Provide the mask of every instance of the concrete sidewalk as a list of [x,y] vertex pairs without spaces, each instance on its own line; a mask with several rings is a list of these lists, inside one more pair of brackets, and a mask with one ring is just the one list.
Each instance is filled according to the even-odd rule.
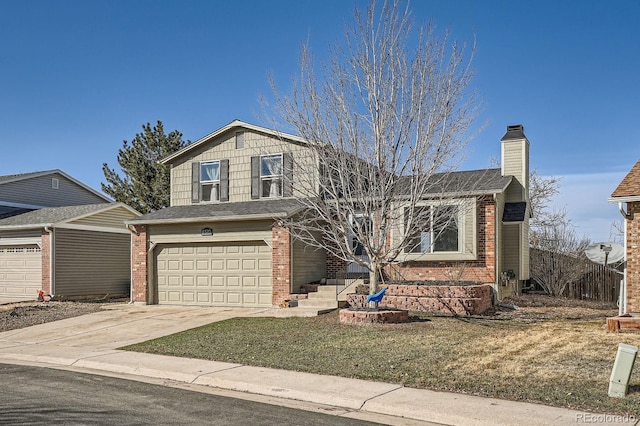
[[597,416],[582,412],[540,405],[457,394],[405,388],[400,385],[248,366],[244,365],[121,351],[116,348],[234,317],[275,316],[274,309],[205,308],[168,306],[139,306],[119,304],[108,305],[100,312],[46,324],[0,333],[0,362],[17,363],[64,368],[100,374],[117,374],[136,379],[151,378],[261,395],[274,398],[294,400],[340,408],[335,414],[351,416],[355,413],[375,413],[395,417],[389,424],[410,424],[409,419],[435,424],[456,425],[563,425],[581,423],[616,424],[636,424],[636,422],[611,416]]

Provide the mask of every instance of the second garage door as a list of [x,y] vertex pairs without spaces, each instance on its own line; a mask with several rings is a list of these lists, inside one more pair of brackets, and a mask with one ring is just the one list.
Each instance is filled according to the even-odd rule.
[[0,296],[3,297],[27,299],[36,299],[38,291],[42,285],[41,265],[42,267],[41,250],[37,245],[25,245],[12,247],[0,246]]
[[167,245],[160,247],[156,257],[158,303],[163,304],[253,307],[270,307],[272,302],[272,278],[271,248],[262,241],[231,243]]

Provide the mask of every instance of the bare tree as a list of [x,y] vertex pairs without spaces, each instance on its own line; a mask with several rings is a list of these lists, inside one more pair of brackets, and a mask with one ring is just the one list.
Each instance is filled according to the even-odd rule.
[[536,245],[531,251],[531,277],[537,281],[547,293],[553,296],[560,296],[569,284],[581,278],[586,271],[587,260],[584,251],[590,243],[588,239],[577,237],[575,230],[569,221],[559,221],[538,228],[537,233]]
[[[294,169],[309,171],[296,174],[297,194],[307,213],[286,222],[293,236],[346,262],[354,262],[369,270],[371,294],[376,292],[379,272],[409,248],[458,243],[451,241],[464,203],[453,206],[443,201],[445,192],[450,192],[457,183],[450,174],[462,160],[464,149],[470,138],[469,131],[476,113],[476,99],[469,87],[472,77],[471,65],[472,52],[468,56],[463,46],[449,42],[447,35],[438,38],[431,26],[413,31],[408,7],[402,8],[398,1],[385,1],[381,4],[371,3],[365,13],[355,10],[354,26],[346,31],[344,43],[330,50],[329,61],[317,67],[307,46],[303,47],[300,60],[301,71],[290,96],[281,96],[273,85],[281,118],[296,133],[309,142],[309,157],[294,156]],[[391,236],[393,227],[403,230],[399,235]]]
[[529,194],[532,213],[532,218],[530,224],[533,231],[531,236],[533,237],[538,228],[566,221],[566,212],[563,210],[554,210],[549,207],[555,196],[559,195],[559,186],[561,178],[550,176],[546,177],[539,174],[536,169],[530,173],[529,180]]

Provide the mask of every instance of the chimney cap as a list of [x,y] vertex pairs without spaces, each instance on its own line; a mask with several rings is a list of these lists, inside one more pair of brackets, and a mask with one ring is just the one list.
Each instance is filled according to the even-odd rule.
[[506,134],[502,137],[501,141],[507,140],[518,139],[526,139],[526,136],[524,134],[524,127],[521,123],[516,125],[508,125]]

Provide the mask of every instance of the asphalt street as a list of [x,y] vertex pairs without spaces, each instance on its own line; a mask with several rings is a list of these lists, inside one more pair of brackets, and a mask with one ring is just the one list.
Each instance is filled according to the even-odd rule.
[[372,425],[373,423],[227,397],[121,379],[39,367],[0,364],[0,375],[2,382],[0,389],[0,424],[18,425],[22,424],[37,425],[63,424],[68,425],[140,425],[151,424],[158,425],[193,424],[204,425]]

